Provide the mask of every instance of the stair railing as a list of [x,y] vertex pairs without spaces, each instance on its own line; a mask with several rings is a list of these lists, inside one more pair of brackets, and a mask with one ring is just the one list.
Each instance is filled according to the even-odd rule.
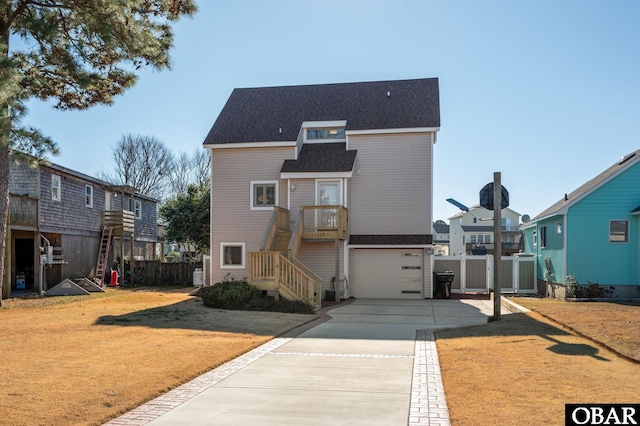
[[300,211],[292,233],[288,248],[288,258],[291,259],[297,256],[297,254],[302,242],[302,234],[304,227],[304,215],[303,211]]
[[270,250],[272,248],[275,237],[279,229],[284,230],[289,230],[289,219],[290,215],[289,210],[275,206],[274,210],[267,228],[267,230],[263,239],[260,246],[260,251]]
[[298,261],[291,261],[278,252],[266,251],[249,253],[249,259],[247,280],[251,283],[253,281],[275,281],[277,289],[284,289],[284,293],[289,293],[297,299],[305,301],[316,306],[319,305],[320,297],[320,278],[311,272]]

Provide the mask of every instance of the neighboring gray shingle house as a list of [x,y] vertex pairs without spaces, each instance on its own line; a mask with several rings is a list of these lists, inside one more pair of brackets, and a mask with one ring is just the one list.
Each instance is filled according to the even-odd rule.
[[[286,296],[317,300],[335,289],[344,297],[431,298],[432,214],[432,155],[440,120],[438,79],[431,79],[238,89],[234,90],[205,140],[204,147],[211,150],[212,165],[211,264],[214,283],[228,273],[237,277],[248,276],[249,280],[264,289],[275,290]],[[306,287],[302,294],[290,286]],[[305,279],[313,283],[300,284]]]
[[109,259],[110,265],[124,249],[125,256],[130,257],[132,248],[136,259],[153,259],[157,237],[157,200],[137,193],[132,188],[113,186],[108,183],[52,163],[41,163],[32,169],[23,163],[13,162],[10,171],[10,210],[7,255],[11,268],[6,268],[5,287],[2,292],[4,297],[8,297],[12,291],[38,290],[41,267],[41,247],[52,246],[53,262],[45,268],[43,291],[66,278],[94,277],[105,212],[117,212],[116,221],[122,225],[123,216],[130,216],[134,229],[133,239],[115,223]]

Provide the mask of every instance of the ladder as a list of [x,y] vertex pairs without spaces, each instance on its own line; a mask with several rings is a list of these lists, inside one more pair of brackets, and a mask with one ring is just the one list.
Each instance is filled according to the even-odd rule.
[[100,247],[98,255],[95,273],[95,277],[94,281],[100,286],[103,286],[107,265],[110,247],[111,240],[113,229],[112,227],[104,227],[102,233]]

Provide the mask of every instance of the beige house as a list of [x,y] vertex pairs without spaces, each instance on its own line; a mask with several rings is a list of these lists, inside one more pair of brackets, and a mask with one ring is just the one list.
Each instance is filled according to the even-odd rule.
[[429,298],[432,293],[432,177],[433,147],[440,124],[438,79],[426,79],[244,89],[234,90],[204,142],[204,147],[211,150],[211,273],[213,284],[226,276],[247,277],[248,281],[266,290],[276,291],[286,297],[303,299],[318,304],[321,297],[402,298]]
[[[451,256],[492,253],[495,247],[493,223],[493,212],[479,205],[470,206],[469,211],[462,211],[449,218],[450,241],[449,242]],[[509,208],[504,208],[501,213],[502,221],[501,229],[502,237],[502,255],[510,255],[521,251],[521,237],[522,233],[519,229],[521,215]]]

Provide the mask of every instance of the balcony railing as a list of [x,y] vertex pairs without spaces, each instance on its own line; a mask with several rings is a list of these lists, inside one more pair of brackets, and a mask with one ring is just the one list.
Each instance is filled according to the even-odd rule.
[[346,239],[348,235],[348,209],[342,206],[301,206],[302,216],[302,239]]
[[113,227],[113,236],[133,236],[135,219],[134,212],[117,210],[106,210],[102,212],[102,223],[104,227]]
[[[468,254],[479,253],[484,251],[490,253],[495,249],[495,243],[485,243],[481,244],[475,243],[466,243],[466,250]],[[503,253],[512,253],[520,251],[520,243],[514,242],[503,242],[501,245],[501,249]]]
[[16,194],[10,194],[9,201],[9,224],[13,226],[36,228],[38,227],[38,199]]

